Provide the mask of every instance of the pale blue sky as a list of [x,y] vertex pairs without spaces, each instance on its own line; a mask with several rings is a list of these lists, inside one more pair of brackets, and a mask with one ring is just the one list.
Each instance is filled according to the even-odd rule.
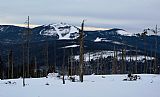
[[144,28],[153,27],[157,24],[159,27],[160,25],[160,11],[159,13],[160,5],[160,0],[0,0],[0,24],[23,24],[28,15],[30,16],[32,25],[33,24],[40,25],[54,23],[64,22],[75,25],[79,26],[82,20],[83,19],[87,19],[86,24],[88,26],[92,26],[106,28],[122,28],[128,30],[126,31],[135,32],[139,32],[143,30]]

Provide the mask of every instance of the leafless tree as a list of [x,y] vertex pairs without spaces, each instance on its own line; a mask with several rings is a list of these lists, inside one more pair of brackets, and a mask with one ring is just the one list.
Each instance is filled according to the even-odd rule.
[[84,50],[83,52],[84,48],[84,42],[83,38],[84,38],[83,34],[84,26],[84,19],[81,26],[80,34],[79,39],[80,37],[80,54],[79,58],[80,60],[79,64],[80,68],[80,72],[78,73],[80,73],[79,77],[81,82],[83,82],[83,75],[84,61],[84,54],[83,56]]

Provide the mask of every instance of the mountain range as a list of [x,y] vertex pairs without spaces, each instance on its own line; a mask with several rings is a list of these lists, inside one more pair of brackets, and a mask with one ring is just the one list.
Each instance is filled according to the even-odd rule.
[[[7,57],[9,50],[13,50],[13,54],[15,55],[14,60],[15,58],[15,64],[21,64],[22,46],[25,42],[26,40],[26,36],[29,40],[30,49],[30,53],[31,57],[36,56],[40,59],[38,60],[43,60],[45,55],[46,54],[44,54],[46,47],[48,47],[49,55],[49,61],[50,63],[54,63],[54,59],[55,55],[56,55],[56,59],[61,59],[61,58],[63,54],[63,49],[66,49],[68,56],[70,52],[71,47],[73,50],[73,54],[78,56],[79,52],[79,28],[73,25],[71,25],[64,23],[61,23],[57,24],[52,24],[39,26],[32,28],[26,29],[28,28],[11,25],[0,25],[0,52],[3,58],[5,64],[6,63],[7,65]],[[132,51],[134,54],[137,47],[139,54],[143,54],[142,55],[146,52],[148,56],[153,56],[153,53],[156,52],[158,57],[160,53],[160,46],[158,45],[157,49],[155,51],[155,40],[157,37],[157,41],[160,45],[160,37],[158,36],[152,35],[148,35],[145,37],[141,37],[141,33],[139,34],[133,34],[123,29],[115,28],[111,29],[105,30],[85,31],[84,32],[84,41],[85,53],[90,52],[105,50],[113,51],[115,46],[115,48],[120,52],[122,48],[126,48],[126,51]],[[43,64],[44,62],[42,61],[38,64]],[[27,36],[27,30],[30,34]],[[56,54],[55,53],[56,50]]]

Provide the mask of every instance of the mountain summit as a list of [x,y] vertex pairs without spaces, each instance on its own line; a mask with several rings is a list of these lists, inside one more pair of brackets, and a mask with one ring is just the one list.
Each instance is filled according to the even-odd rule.
[[79,29],[76,27],[65,23],[61,23],[59,24],[55,24],[43,25],[41,31],[39,33],[40,35],[51,36],[57,36],[59,40],[60,39],[75,39],[80,36],[79,35],[78,32],[79,34]]

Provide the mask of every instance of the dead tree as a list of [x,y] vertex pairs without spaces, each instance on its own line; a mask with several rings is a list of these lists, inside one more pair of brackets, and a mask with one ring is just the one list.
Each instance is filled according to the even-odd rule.
[[125,49],[122,49],[122,53],[121,58],[122,56],[121,60],[122,58],[121,69],[121,74],[124,74],[126,71],[126,67],[125,60],[126,62],[125,58],[126,60],[125,55]]
[[124,72],[125,74],[127,70],[126,63],[127,59],[126,58],[126,46],[125,44],[124,53]]
[[56,72],[56,67],[57,69],[56,63],[57,65],[56,60],[56,40],[54,40],[54,68],[53,72]]
[[153,31],[155,35],[155,57],[154,68],[154,72],[156,75],[158,67],[157,66],[157,32],[158,34],[157,24],[155,30],[156,31]]
[[135,67],[135,73],[137,73],[138,72],[137,67],[137,54],[138,56],[137,52],[138,54],[137,49],[137,42],[136,45],[136,54]]
[[146,40],[147,30],[144,30],[142,34],[141,35],[142,38],[144,42],[144,46],[145,50],[144,48],[145,61],[143,72],[144,73],[146,73],[147,69],[146,71],[147,67],[147,55],[146,57],[147,50],[146,52],[147,47]]
[[79,63],[80,69],[79,74],[80,72],[79,76],[80,82],[83,82],[83,75],[84,61],[84,54],[83,56],[84,50],[84,42],[83,37],[84,39],[83,33],[84,23],[84,19],[81,26],[80,34],[79,39],[80,37],[80,57],[79,55],[80,62]]
[[114,52],[112,65],[112,74],[116,74],[116,64],[117,66],[116,61],[116,54],[115,45],[114,47]]
[[65,77],[64,79],[65,73],[65,67],[64,69],[65,63],[65,49],[64,47],[64,51],[63,60],[62,69],[62,73],[63,79],[62,77],[63,83],[64,85],[65,83]]
[[116,48],[115,53],[115,57],[116,61],[115,59],[116,68],[115,66],[116,74],[117,72],[118,66],[117,68],[118,60],[118,52]]
[[70,76],[74,75],[73,74],[73,48],[71,48],[71,52],[70,63],[71,64],[70,67]]
[[[27,25],[26,30],[22,33],[23,41],[22,45],[23,49],[23,52],[22,57],[23,59],[22,58],[23,61],[23,86],[25,86],[25,77],[30,77],[30,50],[29,45],[31,32],[30,29],[30,25],[29,27],[30,23],[29,17],[28,15],[27,22],[24,22],[28,24]],[[25,68],[27,64],[27,73],[26,70]]]
[[23,88],[25,85],[25,43],[23,43],[22,46],[23,50],[22,55],[22,61],[23,67],[22,65],[23,71],[22,69],[23,73],[22,75],[23,79],[23,82],[22,80],[23,84]]
[[14,79],[13,78],[13,51],[11,49],[8,54],[8,78]]
[[153,48],[151,46],[151,54],[150,61],[151,59],[149,70],[150,75],[152,72],[152,61],[153,51],[152,50]]
[[100,73],[100,57],[99,50],[96,52],[98,52],[97,55],[95,63],[96,63],[96,74],[99,75]]
[[34,76],[37,77],[37,59],[35,55],[34,60],[34,67],[35,65],[34,70]]
[[10,76],[10,56],[9,58],[10,54],[10,52],[9,50],[8,57],[8,62],[7,73],[7,77],[9,80]]
[[29,27],[30,23],[30,20],[28,15],[28,20],[26,21],[28,21],[27,25],[28,23],[27,30],[27,37],[26,35],[27,39],[27,67],[28,65],[27,70],[27,76],[30,77],[30,50],[29,46],[30,38],[31,31],[30,30],[30,25]]
[[48,42],[47,40],[44,53],[44,57],[45,61],[46,71],[45,75],[47,76],[47,75],[49,68],[48,55]]
[[33,56],[30,64],[32,65],[30,65],[30,69],[31,73],[30,71],[31,77],[33,77],[37,78],[37,59],[35,55],[34,58]]
[[24,60],[24,64],[28,65],[27,66],[27,71],[26,76],[29,77],[30,77],[30,34],[31,36],[30,25],[29,27],[30,23],[29,17],[28,15],[27,22],[26,21],[27,25],[26,29],[23,33],[23,39],[24,43],[23,41],[23,46]]

